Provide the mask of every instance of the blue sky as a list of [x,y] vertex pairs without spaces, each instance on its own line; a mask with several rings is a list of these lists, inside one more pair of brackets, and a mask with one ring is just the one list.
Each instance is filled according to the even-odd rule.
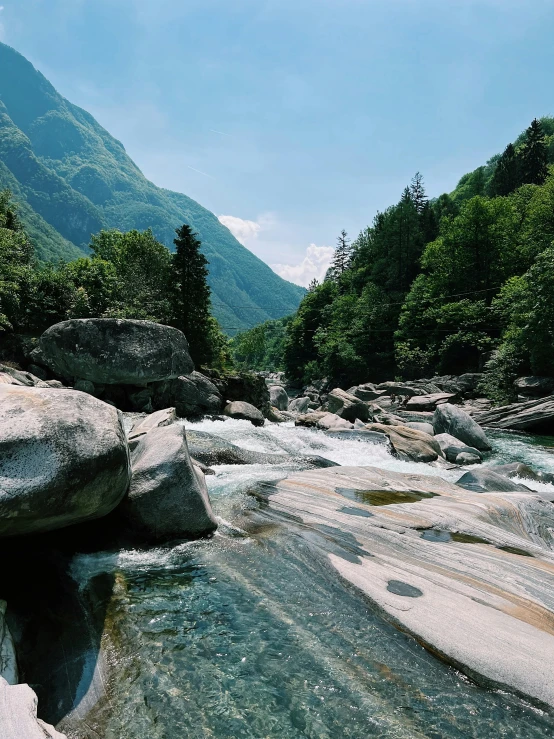
[[121,140],[138,165],[156,184],[184,192],[221,216],[247,246],[287,278],[303,283],[322,270],[342,227],[353,236],[372,221],[376,211],[394,203],[417,169],[423,173],[429,195],[451,190],[461,176],[504,148],[534,117],[554,113],[552,83],[554,68],[554,1],[545,0],[0,0],[0,38],[28,57],[68,99],[90,111],[114,135]]

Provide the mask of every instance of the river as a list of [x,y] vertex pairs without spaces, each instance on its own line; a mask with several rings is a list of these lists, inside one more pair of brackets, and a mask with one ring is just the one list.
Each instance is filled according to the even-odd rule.
[[[354,587],[342,581],[328,563],[316,533],[308,539],[300,534],[297,522],[277,516],[250,494],[261,482],[284,477],[299,466],[220,466],[207,480],[214,509],[222,524],[212,540],[141,551],[102,552],[75,556],[70,569],[82,592],[106,573],[116,578],[107,609],[110,649],[118,654],[111,662],[106,693],[80,724],[73,722],[67,734],[74,738],[132,739],[261,738],[365,739],[369,737],[484,739],[542,737],[554,734],[554,717],[505,692],[483,689],[426,651],[416,641],[391,626]],[[212,433],[254,451],[319,454],[343,465],[371,465],[403,472],[415,471],[455,481],[461,473],[396,460],[384,448],[366,442],[331,438],[319,431],[272,424],[256,429],[246,421],[190,423],[191,428]],[[486,464],[521,460],[543,471],[554,472],[553,439],[492,432],[493,452]]]

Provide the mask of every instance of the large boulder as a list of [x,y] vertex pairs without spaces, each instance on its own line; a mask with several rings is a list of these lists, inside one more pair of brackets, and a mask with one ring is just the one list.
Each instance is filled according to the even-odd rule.
[[514,382],[514,387],[518,394],[527,398],[535,398],[546,397],[553,394],[554,388],[554,378],[550,377],[534,376],[518,377]]
[[147,541],[165,541],[178,538],[194,538],[212,533],[218,526],[212,510],[203,473],[193,466],[188,449],[185,428],[177,424],[152,429],[139,442],[132,455],[132,477],[128,495],[123,502],[120,511],[134,532]]
[[0,677],[0,738],[5,739],[66,739],[65,735],[60,733],[52,726],[37,718],[37,708],[38,700],[36,694],[28,684],[10,685],[4,678]]
[[270,398],[271,406],[276,408],[280,411],[287,411],[289,403],[289,399],[288,395],[286,391],[283,386],[278,385],[274,385],[269,387]]
[[425,462],[431,462],[436,460],[442,453],[439,445],[433,437],[420,431],[404,426],[389,426],[375,423],[365,426],[369,430],[385,434],[390,440],[394,455],[406,461]]
[[447,433],[455,437],[468,446],[473,447],[481,451],[490,451],[491,447],[490,443],[481,427],[463,410],[453,405],[447,403],[438,406],[433,416],[433,426],[436,434]]
[[296,413],[306,413],[310,408],[311,401],[309,396],[304,396],[296,398],[289,400],[288,411]]
[[153,388],[152,404],[154,409],[161,410],[170,407],[174,407],[178,416],[185,418],[193,418],[208,414],[219,414],[222,406],[222,397],[214,383],[201,373],[195,371],[187,375],[182,375],[177,378],[154,384]]
[[320,416],[316,424],[317,428],[326,431],[332,431],[346,429],[353,429],[354,427],[352,423],[336,414],[327,412],[322,416]]
[[63,377],[78,378],[101,384],[120,384],[139,385],[178,377],[192,372],[194,368],[189,352],[187,340],[182,332],[172,327],[146,321],[100,318],[90,319],[73,319],[56,324],[43,333],[39,340],[39,345],[32,355],[34,361],[51,369],[54,373]]
[[0,385],[0,536],[27,534],[56,529],[106,515],[118,505],[128,488],[130,479],[129,451],[121,419],[117,410],[87,394],[75,391]]
[[6,379],[6,384],[13,384],[31,387],[48,387],[42,379],[27,371],[18,370],[8,365],[0,364],[0,373],[9,377],[12,378],[12,382]]
[[223,410],[224,415],[237,420],[246,420],[251,422],[255,426],[263,426],[265,422],[262,412],[249,403],[238,401],[234,401],[227,404]]
[[492,428],[534,432],[548,434],[554,433],[554,396],[547,397],[509,405],[474,413],[474,418],[478,423]]
[[343,390],[336,388],[330,392],[327,401],[327,407],[330,413],[333,413],[348,421],[353,422],[357,419],[367,422],[370,418],[370,410],[367,404],[355,396],[351,395]]
[[366,383],[361,385],[350,388],[347,392],[351,395],[353,395],[361,400],[366,402],[376,400],[389,393],[385,390],[376,390],[374,385],[371,383]]

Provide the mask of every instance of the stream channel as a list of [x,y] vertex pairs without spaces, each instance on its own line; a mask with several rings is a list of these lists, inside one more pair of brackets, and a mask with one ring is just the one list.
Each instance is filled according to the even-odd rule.
[[[207,480],[214,509],[221,523],[214,539],[142,551],[130,550],[75,555],[69,565],[91,632],[97,631],[98,644],[80,664],[81,676],[73,697],[73,709],[61,726],[71,739],[217,739],[245,737],[275,739],[366,739],[370,737],[495,738],[544,737],[554,735],[554,717],[510,694],[476,685],[388,623],[362,594],[339,578],[326,559],[330,544],[322,532],[307,532],[296,522],[277,515],[250,494],[264,481],[280,479],[300,467],[285,465],[219,466]],[[398,471],[438,475],[454,482],[462,473],[396,460],[382,447],[362,441],[333,439],[319,431],[272,424],[257,429],[246,421],[206,421],[186,426],[217,435],[250,450],[318,454],[344,465],[370,465]],[[553,438],[494,432],[490,436],[494,449],[485,464],[521,461],[543,471],[554,472]],[[61,669],[48,675],[52,682],[65,680]],[[48,718],[60,720],[54,705]]]

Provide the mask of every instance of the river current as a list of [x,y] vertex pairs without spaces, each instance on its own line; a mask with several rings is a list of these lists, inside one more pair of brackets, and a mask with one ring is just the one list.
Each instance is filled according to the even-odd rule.
[[[207,479],[213,506],[221,522],[219,531],[212,540],[142,551],[134,550],[77,555],[70,572],[83,592],[106,573],[114,577],[114,589],[107,608],[110,648],[118,653],[111,665],[107,697],[100,699],[82,725],[67,734],[78,739],[204,739],[248,738],[263,739],[366,739],[370,737],[482,739],[553,736],[554,718],[510,694],[480,687],[426,651],[413,639],[391,626],[355,588],[343,582],[328,564],[320,535],[300,536],[297,523],[276,516],[250,494],[261,482],[281,478],[300,467],[286,465],[219,466]],[[207,421],[189,425],[255,451],[317,454],[344,465],[370,465],[400,471],[439,475],[454,482],[461,473],[396,460],[383,447],[360,441],[329,438],[319,431],[272,424],[257,429],[246,421]],[[554,472],[553,439],[514,434],[492,433],[494,451],[487,464],[521,460],[542,471]]]

